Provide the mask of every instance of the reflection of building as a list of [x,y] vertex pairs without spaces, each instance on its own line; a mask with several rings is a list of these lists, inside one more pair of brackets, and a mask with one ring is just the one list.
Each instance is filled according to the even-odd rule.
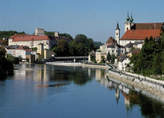
[[95,72],[95,76],[96,80],[99,80],[104,79],[105,74],[104,76],[105,73],[104,70],[98,69],[96,69]]
[[39,81],[44,82],[48,81],[48,79],[47,75],[48,77],[47,72],[47,65],[43,65],[43,69],[41,65],[41,68],[40,65],[37,69],[36,75],[33,76],[37,76],[36,77],[35,81]]
[[126,93],[122,92],[122,93],[124,97],[124,103],[127,109],[131,108],[130,107],[130,99],[128,95]]
[[118,104],[120,96],[120,90],[117,88],[115,91],[115,95],[117,103]]
[[100,69],[96,69],[95,76],[96,80],[101,80],[101,73]]

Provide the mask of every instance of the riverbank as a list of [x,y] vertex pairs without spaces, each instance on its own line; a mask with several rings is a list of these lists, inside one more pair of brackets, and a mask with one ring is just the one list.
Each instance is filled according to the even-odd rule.
[[66,66],[75,67],[82,67],[86,68],[84,67],[90,68],[103,69],[108,69],[109,67],[105,65],[92,64],[82,63],[75,63],[65,62],[67,63],[63,62],[46,62],[47,65],[62,66]]
[[110,78],[114,79],[118,81],[120,81],[120,83],[124,83],[133,87],[134,89],[135,87],[137,91],[141,93],[146,95],[163,102],[164,104],[164,82],[162,81],[154,80],[150,78],[146,77],[139,76],[137,77],[130,73],[120,73],[114,72],[110,70],[109,70],[106,75],[106,78]]
[[72,63],[56,62],[48,62],[45,64],[59,66],[64,66],[79,67],[83,67],[101,69],[105,69],[107,71],[106,76],[106,78],[110,78],[114,79],[131,86],[134,88],[137,88],[138,92],[140,92],[147,95],[148,96],[150,96],[163,102],[164,104],[164,81],[158,80],[156,80],[151,78],[136,74],[126,72],[122,72],[115,70],[108,70],[109,68],[109,66],[103,65],[90,64],[78,63]]

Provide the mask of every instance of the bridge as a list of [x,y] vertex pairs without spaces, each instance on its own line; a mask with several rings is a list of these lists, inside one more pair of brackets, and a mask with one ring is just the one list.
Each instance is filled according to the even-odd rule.
[[51,62],[58,61],[71,62],[84,62],[88,61],[88,56],[70,56],[66,57],[53,57],[46,60],[46,61]]

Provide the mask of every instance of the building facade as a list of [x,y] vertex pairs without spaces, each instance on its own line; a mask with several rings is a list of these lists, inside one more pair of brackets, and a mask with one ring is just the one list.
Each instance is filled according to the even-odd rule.
[[12,45],[27,46],[30,48],[38,48],[40,44],[43,44],[45,49],[50,49],[53,44],[52,43],[51,39],[49,39],[49,37],[44,35],[44,36],[26,35],[28,34],[17,34],[15,35],[10,37],[8,41],[8,45],[10,46]]

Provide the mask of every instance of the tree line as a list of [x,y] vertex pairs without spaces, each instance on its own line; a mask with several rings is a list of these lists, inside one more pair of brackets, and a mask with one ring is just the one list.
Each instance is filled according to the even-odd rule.
[[1,80],[4,76],[13,74],[13,63],[10,59],[12,58],[7,58],[6,55],[7,57],[5,48],[1,47],[0,48],[0,74]]
[[55,52],[55,56],[88,56],[89,52],[92,52],[90,51],[94,50],[98,49],[100,45],[101,45],[103,44],[99,42],[95,42],[90,38],[89,38],[83,34],[79,34],[74,37],[76,38],[71,38],[73,37],[72,36],[68,35],[69,34],[63,36],[67,37],[69,38],[61,38],[57,40],[56,44],[53,48],[52,50]]
[[151,37],[146,39],[143,46],[141,50],[138,54],[133,54],[133,56],[131,58],[131,64],[133,64],[133,66],[132,68],[134,72],[145,75],[162,75],[164,72],[164,32],[162,32],[161,35],[162,36],[158,39],[154,39]]
[[[9,39],[12,35],[17,34],[25,34],[25,32],[9,31],[0,31],[0,44],[5,46],[6,45],[8,44],[8,40],[6,39]],[[3,41],[3,39],[4,39],[4,40]]]

